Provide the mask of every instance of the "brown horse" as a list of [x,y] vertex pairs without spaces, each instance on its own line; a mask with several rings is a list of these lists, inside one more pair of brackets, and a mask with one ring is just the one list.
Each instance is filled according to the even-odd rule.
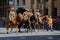
[[16,19],[17,18],[13,18],[11,22],[10,23],[9,18],[6,22],[6,26],[7,34],[10,26],[11,24],[12,26],[11,30],[12,32],[14,25],[16,28],[16,34],[18,31],[18,25]]
[[42,27],[42,28],[44,32],[43,20],[45,17],[46,16],[40,16],[38,22],[37,20],[38,24],[38,31],[39,31],[41,27]]

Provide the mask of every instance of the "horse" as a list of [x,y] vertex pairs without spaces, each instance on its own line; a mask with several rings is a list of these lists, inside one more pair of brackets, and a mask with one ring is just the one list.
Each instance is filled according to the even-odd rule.
[[24,15],[20,13],[19,13],[17,17],[18,29],[20,30],[17,32],[21,32],[20,28],[23,27],[23,28],[27,28],[27,31],[28,33],[29,23],[27,14],[24,14]]
[[42,28],[44,32],[44,28],[43,23],[45,16],[40,16],[38,20],[37,19],[38,30],[39,32],[40,28]]
[[[33,29],[35,32],[35,27],[36,29],[35,25],[36,21],[35,15],[32,15],[30,18],[30,23],[31,27],[30,25],[31,29]],[[31,30],[31,31],[32,31],[33,30]]]
[[47,32],[49,28],[48,25],[48,16],[46,14],[43,19],[43,24],[45,30],[46,28]]
[[7,20],[5,24],[6,26],[7,33],[8,35],[8,31],[11,24],[12,26],[10,33],[13,29],[13,27],[16,27],[16,33],[18,33],[18,26],[16,18],[13,18],[11,22],[10,21],[8,17]]

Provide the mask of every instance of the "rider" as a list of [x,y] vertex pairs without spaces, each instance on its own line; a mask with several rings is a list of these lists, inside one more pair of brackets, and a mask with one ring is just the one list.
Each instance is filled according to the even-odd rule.
[[37,22],[36,20],[37,24],[39,20],[41,15],[39,11],[39,9],[37,9],[35,15]]
[[16,14],[14,10],[14,7],[11,7],[10,10],[9,17],[10,23],[14,17],[15,18],[16,18]]
[[[9,19],[9,26],[11,23],[11,26],[13,22],[15,24],[16,19],[15,21],[16,15],[16,14],[14,10],[14,7],[12,7],[10,8]],[[12,27],[10,32],[14,29]]]
[[[27,10],[23,13],[23,15],[24,19],[23,17],[24,24],[24,28],[28,28],[27,29],[29,28],[28,24],[29,25],[28,17],[29,11],[29,9],[25,9]],[[28,30],[26,31],[28,32]]]
[[23,15],[25,22],[28,18],[28,12],[29,10],[27,8],[26,10],[23,14]]

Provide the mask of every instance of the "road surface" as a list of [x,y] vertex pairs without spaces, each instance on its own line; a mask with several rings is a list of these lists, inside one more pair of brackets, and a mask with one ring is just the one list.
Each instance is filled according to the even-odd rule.
[[53,32],[49,31],[45,31],[47,30],[43,31],[41,29],[38,33],[37,29],[36,32],[32,32],[32,33],[30,32],[28,33],[24,31],[26,30],[22,29],[20,30],[25,32],[19,33],[14,32],[16,31],[15,27],[11,33],[10,32],[10,28],[9,30],[9,34],[6,33],[6,29],[4,28],[0,28],[0,40],[60,40],[60,31],[54,30]]

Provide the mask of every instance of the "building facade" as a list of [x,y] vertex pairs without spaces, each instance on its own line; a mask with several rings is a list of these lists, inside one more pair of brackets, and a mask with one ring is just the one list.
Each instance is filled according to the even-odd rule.
[[[33,11],[36,12],[36,9],[40,9],[41,14],[43,15],[47,15],[47,14],[51,16],[56,17],[58,16],[59,18],[60,14],[60,7],[59,3],[60,5],[60,0],[19,0],[19,5],[20,7],[22,3],[22,7],[23,6],[26,8],[35,10]],[[24,2],[24,6],[23,4]]]
[[[0,13],[2,16],[3,14],[1,14],[3,12],[3,10],[5,10],[4,13],[5,16],[7,16],[8,15],[8,9],[10,6],[14,6],[15,10],[16,11],[17,8],[19,7],[23,7],[28,9],[31,9],[34,10],[34,12],[36,12],[36,9],[40,9],[40,11],[42,15],[51,15],[51,16],[55,17],[55,16],[60,16],[60,5],[59,4],[60,4],[60,0],[5,0],[5,1],[3,1],[1,0],[0,2],[2,3],[0,4],[0,10],[1,12]],[[3,6],[4,9],[2,10],[1,7],[2,7],[2,5],[4,3],[5,6]],[[10,1],[11,5],[9,4],[9,1]],[[5,12],[7,12],[7,15],[5,15],[6,13]],[[7,11],[6,11],[7,10]]]
[[9,7],[8,0],[0,0],[0,16],[2,16],[6,17],[8,14],[8,9]]
[[59,3],[60,5],[60,0],[47,0],[47,2],[45,4],[45,12],[46,14],[51,15],[54,17],[57,17],[55,16],[60,17],[60,7]]

